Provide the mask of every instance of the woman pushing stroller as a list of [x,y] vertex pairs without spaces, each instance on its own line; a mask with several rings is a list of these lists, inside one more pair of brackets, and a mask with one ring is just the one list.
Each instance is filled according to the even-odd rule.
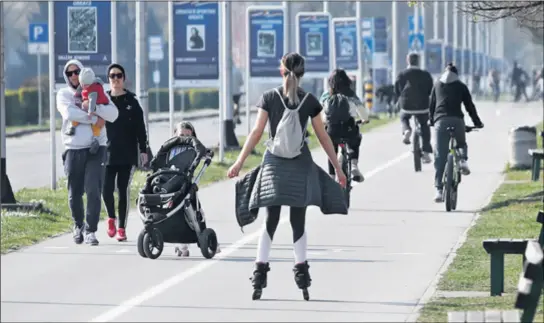
[[[197,242],[205,257],[210,259],[215,254],[221,252],[214,231],[207,228],[205,215],[197,195],[197,183],[202,171],[194,182],[190,173],[194,171],[203,156],[210,158],[205,165],[209,165],[213,153],[204,146],[197,138],[194,126],[188,122],[181,122],[177,126],[173,137],[169,139],[162,145],[150,164],[153,174],[149,176],[138,203],[143,206],[148,206],[147,213],[154,214],[153,221],[165,237],[164,241],[179,244],[175,249],[177,256],[189,257],[188,243]],[[174,200],[167,206],[168,212],[156,207],[158,202],[163,204],[162,197],[157,201],[146,201],[145,198],[157,200],[153,195],[161,194],[166,195],[180,191],[181,199]],[[166,220],[165,211],[171,216],[172,220]],[[148,216],[144,216],[142,220],[146,223]],[[206,250],[211,243],[211,252]],[[205,241],[202,240],[202,234],[206,235]],[[208,237],[211,230],[213,237]]]

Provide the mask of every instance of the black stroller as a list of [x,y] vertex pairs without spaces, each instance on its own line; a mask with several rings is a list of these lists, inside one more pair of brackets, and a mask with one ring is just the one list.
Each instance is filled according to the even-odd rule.
[[[197,244],[205,258],[210,259],[215,256],[218,246],[217,237],[215,231],[207,226],[197,198],[198,182],[213,159],[213,151],[206,149],[195,137],[173,137],[164,143],[151,163],[153,173],[148,175],[145,186],[138,195],[137,204],[139,213],[145,228],[140,232],[137,242],[138,253],[144,258],[155,259],[161,255],[165,243]],[[196,176],[193,174],[203,158],[204,164]]]

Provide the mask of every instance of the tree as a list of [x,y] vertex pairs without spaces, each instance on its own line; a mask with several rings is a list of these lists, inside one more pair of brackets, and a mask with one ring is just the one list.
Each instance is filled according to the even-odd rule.
[[457,6],[459,10],[474,17],[476,21],[491,22],[503,19],[512,18],[516,20],[521,27],[536,30],[544,30],[544,1],[523,1],[519,0],[517,1],[466,1],[462,2]]

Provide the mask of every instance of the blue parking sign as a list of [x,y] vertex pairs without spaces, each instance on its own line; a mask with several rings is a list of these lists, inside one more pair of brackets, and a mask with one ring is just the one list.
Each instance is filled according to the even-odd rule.
[[297,50],[301,55],[305,57],[305,77],[327,77],[331,68],[330,41],[330,29],[331,19],[330,14],[317,12],[302,12],[297,14],[296,19],[297,23],[296,36]]
[[279,71],[279,65],[286,49],[285,38],[285,17],[284,8],[279,6],[250,6],[247,10],[247,42],[249,50],[248,61],[249,75],[251,79],[260,82],[273,82],[281,78]]
[[359,69],[358,62],[358,50],[357,27],[356,18],[332,18],[333,28],[334,53],[335,67],[340,68],[345,70],[349,73],[354,73]]

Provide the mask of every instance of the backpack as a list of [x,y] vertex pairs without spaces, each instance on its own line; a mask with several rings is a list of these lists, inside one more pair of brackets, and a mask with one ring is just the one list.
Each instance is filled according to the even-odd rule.
[[308,92],[306,94],[299,104],[296,109],[289,109],[286,105],[280,92],[275,88],[275,92],[279,95],[284,107],[284,111],[281,119],[277,127],[275,135],[266,141],[265,144],[271,153],[279,157],[291,159],[301,155],[301,149],[305,142],[306,127],[302,128],[300,120],[299,111],[309,94]]
[[327,100],[326,118],[329,125],[338,125],[343,123],[347,123],[352,117],[350,113],[350,104],[349,99],[345,95],[339,94],[335,94],[330,96]]

